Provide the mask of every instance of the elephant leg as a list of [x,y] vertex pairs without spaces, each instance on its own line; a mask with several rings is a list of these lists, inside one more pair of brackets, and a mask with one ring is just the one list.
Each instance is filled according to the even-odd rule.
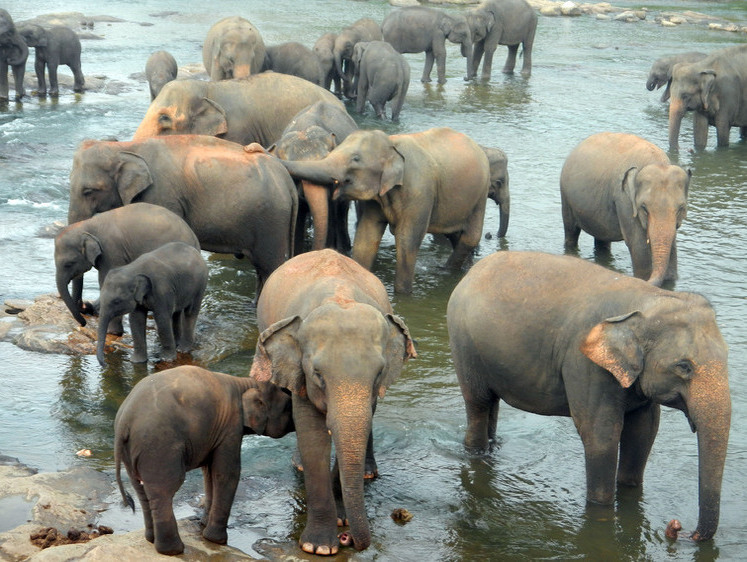
[[620,443],[620,455],[617,476],[617,484],[627,486],[640,486],[643,481],[644,470],[658,430],[660,415],[660,408],[658,404],[652,403],[629,413],[625,416]]
[[74,89],[73,87],[74,92],[79,93],[83,92],[85,81],[85,79],[79,64],[71,68],[74,76]]
[[496,45],[486,45],[485,47],[483,67],[482,70],[482,79],[489,80],[491,76],[492,72],[492,66],[493,56],[496,49]]
[[144,489],[147,496],[153,519],[154,533],[154,546],[159,554],[172,555],[181,554],[184,550],[184,545],[179,535],[176,521],[173,511],[173,496],[184,481],[183,477],[170,485],[163,478],[155,484],[144,482]]
[[4,61],[0,63],[0,99],[5,100],[9,100],[9,94],[8,71],[8,64]]
[[[329,216],[333,217],[328,232],[328,247],[332,247],[341,253],[348,255],[352,247],[348,227],[348,216],[350,205],[349,201],[338,201],[330,202],[334,213]],[[333,239],[330,241],[330,234]]]
[[23,65],[17,65],[12,67],[12,72],[13,72],[15,88],[16,92],[15,99],[20,100],[25,94],[25,90],[23,82],[24,78],[25,70],[25,64]]
[[573,212],[569,204],[565,200],[565,198],[561,192],[561,200],[562,216],[564,227],[564,246],[566,251],[572,251],[578,249],[578,241],[581,230],[576,220]]
[[45,70],[45,64],[44,60],[37,55],[35,62],[35,71],[37,78],[38,86],[37,91],[37,95],[41,96],[45,96],[47,88],[46,89]]
[[694,146],[696,150],[701,150],[705,148],[707,144],[708,130],[709,125],[708,122],[708,117],[695,110],[693,118]]
[[401,85],[396,95],[392,100],[392,122],[398,122],[400,113],[404,103],[405,97],[405,90],[404,85]]
[[145,530],[144,534],[145,538],[148,542],[153,543],[155,539],[153,521],[150,504],[142,483],[136,478],[130,475],[130,480],[133,487],[139,500],[143,514]]
[[388,224],[380,209],[378,203],[366,201],[362,203],[364,209],[355,233],[352,252],[353,259],[366,269],[371,270],[380,244],[381,239]]
[[724,147],[729,145],[730,129],[731,127],[728,119],[718,115],[715,121],[715,123],[717,134],[717,146]]
[[49,79],[50,86],[49,91],[50,96],[58,96],[59,92],[58,79],[57,73],[58,65],[53,63],[48,65]]
[[218,544],[227,544],[227,525],[240,475],[240,453],[241,445],[239,436],[238,440],[228,440],[213,452],[210,473],[212,485],[212,499],[209,512],[207,525],[202,534],[205,539]]
[[464,398],[467,418],[467,427],[465,435],[465,446],[470,450],[482,451],[488,448],[491,442],[495,438],[500,399],[488,390],[483,390],[479,394],[461,384]]
[[467,260],[471,259],[473,250],[477,247],[481,239],[486,203],[487,199],[483,198],[474,210],[469,218],[465,228],[459,237],[450,257],[447,262],[446,267],[451,268],[461,268]]
[[190,352],[194,344],[194,336],[197,318],[198,318],[202,297],[191,305],[182,312],[182,329],[179,342],[179,351],[186,353]]
[[365,72],[360,72],[357,78],[356,91],[356,109],[357,113],[362,114],[364,111],[369,89],[369,79]]
[[440,48],[438,50],[434,50],[433,56],[435,56],[437,69],[438,84],[445,84],[446,82],[445,72],[446,58],[446,54],[445,45],[439,45]]
[[426,56],[424,68],[423,73],[421,78],[421,82],[426,83],[432,82],[430,76],[434,62],[434,55],[432,51],[426,51]]
[[518,50],[519,44],[514,45],[508,45],[508,51],[507,58],[502,72],[506,74],[511,74],[514,72]]
[[473,49],[472,75],[475,77],[484,53],[484,41],[481,41],[474,44]]
[[205,527],[208,523],[208,519],[212,504],[213,496],[213,481],[209,465],[202,467],[204,489],[205,491],[205,495],[203,504],[204,508],[203,516],[201,518],[201,524]]
[[521,73],[523,76],[527,77],[531,75],[532,63],[532,54],[534,37],[536,28],[530,31],[530,35],[523,41],[522,45],[522,49],[523,63]]
[[174,321],[172,312],[173,308],[169,305],[172,303],[165,303],[157,307],[153,312],[154,317],[161,345],[161,359],[167,361],[174,361],[176,358],[176,349],[175,336],[173,326]]
[[399,225],[395,232],[396,262],[396,267],[394,288],[395,292],[408,294],[412,292],[412,288],[414,280],[416,260],[419,248],[426,234],[427,223],[427,219],[420,221],[416,221],[416,226],[408,228],[404,225]]
[[741,126],[740,129],[740,138],[744,139],[747,138],[747,126]]
[[142,363],[147,361],[147,348],[146,333],[147,311],[143,309],[137,309],[129,315],[130,326],[133,342],[133,351],[131,355],[131,362],[136,363]]
[[183,334],[183,321],[184,323],[183,311],[176,311],[172,316],[171,320],[172,328],[172,332],[174,336],[175,348],[181,351]]

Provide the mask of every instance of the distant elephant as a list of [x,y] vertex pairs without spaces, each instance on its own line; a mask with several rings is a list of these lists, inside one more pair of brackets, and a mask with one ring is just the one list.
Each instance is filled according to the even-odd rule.
[[11,67],[13,73],[16,101],[21,100],[25,94],[24,83],[25,67],[29,52],[28,48],[22,37],[18,32],[10,14],[4,9],[0,9],[0,101],[9,99],[8,67]]
[[207,266],[199,250],[182,242],[170,242],[152,251],[144,253],[128,264],[110,270],[101,287],[100,296],[100,319],[97,344],[97,358],[101,366],[106,366],[105,353],[107,327],[109,320],[128,314],[133,343],[132,363],[142,363],[147,361],[146,322],[149,311],[153,313],[161,346],[161,361],[175,361],[177,350],[186,354],[192,349],[195,327],[208,279]]
[[286,42],[275,45],[267,46],[264,69],[299,77],[321,86],[322,82],[322,71],[318,56],[309,48],[299,42]]
[[[169,242],[180,241],[199,249],[199,241],[189,225],[179,216],[161,206],[144,203],[137,203],[123,207],[89,215],[90,218],[76,218],[56,236],[54,252],[57,290],[73,316],[83,327],[87,323],[81,312],[85,311],[82,295],[84,273],[95,267],[98,271],[98,282],[101,287],[111,269],[130,263],[138,257]],[[122,335],[121,319],[109,324],[109,331]],[[72,297],[67,287],[72,280],[73,284]]]
[[566,159],[560,178],[560,190],[566,249],[571,250],[577,247],[580,231],[584,230],[595,238],[595,248],[608,250],[610,242],[624,240],[631,254],[634,276],[647,280],[657,286],[677,278],[677,260],[676,233],[687,214],[687,197],[691,173],[671,163],[665,152],[651,143],[635,135],[616,133],[598,133],[581,142]]
[[355,69],[354,74],[354,81],[356,85],[356,109],[358,113],[363,113],[366,101],[370,102],[379,118],[383,119],[386,113],[385,108],[386,102],[391,101],[392,121],[398,122],[400,114],[410,82],[410,66],[406,59],[388,43],[384,41],[369,41],[355,44],[352,61]]
[[217,544],[227,544],[226,528],[241,470],[241,443],[244,435],[255,434],[278,438],[294,430],[293,426],[290,396],[274,385],[211,371],[195,366],[181,366],[151,374],[137,383],[118,409],[114,425],[114,460],[117,484],[126,504],[134,510],[134,500],[124,489],[120,474],[120,463],[124,464],[142,507],[145,526],[145,537],[160,554],[175,555],[184,552],[173,511],[173,496],[183,483],[188,471],[201,467],[204,477],[205,493],[204,538]]
[[298,196],[294,182],[277,159],[264,154],[247,152],[241,145],[204,135],[179,135],[129,142],[85,141],[75,153],[70,178],[69,221],[81,220],[102,211],[140,201],[160,205],[169,209],[183,218],[195,232],[203,250],[232,254],[249,258],[257,273],[257,296],[261,292],[263,283],[272,271],[292,255]]
[[266,72],[241,80],[228,80],[217,82],[194,80],[179,80],[168,83],[151,104],[132,140],[140,140],[158,135],[181,134],[197,134],[217,136],[245,145],[255,142],[267,147],[278,141],[285,128],[298,112],[317,101],[324,101],[335,104],[344,109],[344,105],[328,90],[297,77],[278,73]]
[[698,438],[700,514],[693,540],[707,540],[713,536],[718,526],[721,486],[731,418],[727,347],[719,331],[714,311],[705,298],[697,294],[670,292],[575,257],[503,250],[483,258],[466,274],[453,291],[446,308],[451,353],[467,411],[466,447],[483,451],[495,438],[500,400],[516,408],[543,415],[570,416],[582,440],[586,459],[587,504],[614,505],[616,486],[640,486],[658,428],[661,404],[683,411]]
[[460,14],[451,13],[425,6],[403,7],[391,12],[384,18],[381,27],[384,40],[390,43],[399,53],[413,53],[426,52],[425,64],[421,81],[426,83],[431,81],[430,75],[435,59],[439,84],[445,84],[446,39],[453,43],[461,45],[461,55],[467,59],[467,74],[471,74],[472,64],[472,43],[471,32],[464,16]]
[[28,47],[35,47],[35,70],[38,82],[37,94],[44,97],[47,92],[45,77],[45,64],[49,75],[49,96],[55,96],[59,94],[57,71],[59,65],[67,65],[71,70],[74,77],[73,91],[78,93],[83,92],[85,81],[81,68],[81,44],[78,35],[70,28],[63,26],[54,26],[48,29],[34,24],[24,24],[17,28]]
[[178,67],[175,58],[168,51],[160,50],[152,53],[146,61],[145,73],[149,86],[151,101],[155,99],[165,84],[176,79],[178,72]]
[[747,138],[747,44],[715,51],[700,61],[692,63],[681,63],[674,66],[672,73],[671,96],[669,111],[669,143],[672,150],[677,150],[681,120],[687,110],[694,111],[694,147],[699,150],[706,147],[709,125],[715,126],[717,131],[717,146],[729,146],[730,127],[740,127],[741,138]]
[[512,74],[514,70],[519,45],[522,45],[523,64],[521,74],[527,77],[531,75],[533,43],[536,31],[538,17],[533,7],[525,0],[484,0],[479,6],[469,11],[466,16],[471,31],[473,47],[472,67],[465,79],[475,79],[484,53],[484,59],[481,78],[488,81],[491,77],[493,55],[498,45],[507,45],[508,54],[502,73]]
[[335,33],[325,33],[314,43],[313,50],[318,58],[321,71],[321,86],[329,90],[334,82],[334,92],[338,97],[342,97],[341,78],[335,65],[334,46],[337,36]]
[[352,255],[355,260],[368,270],[372,268],[381,239],[388,224],[394,234],[397,256],[394,290],[409,294],[412,290],[417,253],[426,233],[452,234],[453,251],[447,262],[447,267],[459,268],[468,260],[481,239],[490,175],[489,163],[484,151],[470,138],[449,128],[435,128],[423,132],[389,136],[378,130],[360,130],[351,134],[326,157],[318,161],[282,161],[293,177],[322,184],[334,184],[334,196],[361,202],[362,211],[354,239]]
[[263,67],[266,53],[264,41],[258,29],[249,21],[238,16],[234,16],[220,19],[209,30],[203,45],[203,63],[212,82],[234,78],[244,78],[261,72]]
[[510,213],[510,203],[509,176],[507,166],[508,161],[505,152],[501,149],[481,146],[485,152],[490,166],[490,185],[487,197],[495,202],[499,207],[499,229],[497,233],[497,237],[505,237],[509,223]]
[[685,63],[696,62],[706,57],[707,54],[700,52],[687,52],[674,55],[670,55],[662,56],[653,63],[647,79],[646,86],[649,91],[666,86],[661,98],[662,103],[668,101],[670,97],[670,90],[672,79],[672,70],[674,65],[683,62]]
[[[257,321],[260,332],[250,375],[260,381],[269,381],[292,392],[293,415],[301,457],[306,490],[307,522],[299,542],[303,551],[326,555],[335,554],[339,547],[337,524],[350,524],[350,541],[358,551],[369,547],[371,538],[364,502],[364,469],[377,400],[398,377],[406,360],[417,355],[409,332],[403,320],[394,314],[385,287],[377,278],[350,259],[330,249],[300,255],[287,262],[272,275],[258,304]],[[336,450],[336,469],[330,474],[331,442]]]
[[335,66],[338,73],[341,77],[344,95],[353,100],[356,94],[353,85],[354,68],[352,64],[353,48],[355,44],[361,41],[366,41],[383,40],[383,38],[379,24],[371,18],[361,18],[349,26],[343,29],[336,37],[333,52],[335,59]]

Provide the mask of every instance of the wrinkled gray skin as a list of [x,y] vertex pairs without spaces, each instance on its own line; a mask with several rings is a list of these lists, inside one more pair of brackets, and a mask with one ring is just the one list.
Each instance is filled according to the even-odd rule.
[[494,253],[478,262],[454,289],[447,307],[447,320],[452,356],[467,410],[466,447],[484,451],[495,439],[500,400],[516,408],[543,415],[571,416],[582,441],[586,460],[587,503],[614,506],[616,485],[641,487],[646,463],[658,430],[661,404],[684,411],[698,440],[699,472],[699,519],[693,540],[710,540],[718,527],[721,485],[731,419],[731,405],[727,365],[727,347],[719,331],[714,311],[704,297],[695,294],[670,292],[575,257],[511,251]]
[[195,325],[208,280],[207,266],[199,250],[182,242],[171,242],[156,249],[141,255],[129,264],[112,269],[104,280],[100,293],[100,321],[98,333],[97,358],[102,367],[106,366],[105,356],[106,326],[111,319],[128,314],[133,342],[132,363],[147,362],[146,324],[148,312],[152,311],[161,344],[161,361],[175,361],[177,350],[183,353],[189,353],[193,347]]
[[309,48],[299,42],[286,42],[277,45],[267,46],[264,69],[280,73],[292,75],[305,79],[317,85],[322,85],[322,70],[317,55]]
[[671,151],[678,149],[678,138],[682,119],[687,111],[694,111],[694,146],[698,151],[706,147],[709,125],[716,126],[718,147],[729,146],[730,127],[740,127],[741,138],[747,138],[747,44],[715,51],[700,61],[692,63],[680,63],[674,66],[672,73],[671,96],[669,110],[669,143]]
[[363,41],[367,41],[384,40],[378,23],[370,18],[361,18],[349,26],[343,29],[336,37],[333,52],[335,60],[335,66],[339,75],[341,76],[343,91],[344,95],[351,99],[355,98],[356,92],[353,84],[354,72],[354,67],[352,63],[353,49],[356,43]]
[[28,47],[35,47],[35,70],[38,82],[37,95],[42,96],[46,95],[47,91],[45,76],[45,65],[49,75],[49,96],[55,96],[59,94],[57,71],[60,65],[67,65],[71,70],[74,77],[73,91],[79,93],[83,91],[85,80],[81,68],[81,44],[77,34],[72,29],[62,26],[54,26],[48,29],[34,24],[25,24],[19,26],[18,30]]
[[673,55],[668,55],[658,58],[652,65],[647,79],[646,86],[649,91],[666,86],[661,98],[661,102],[667,102],[670,97],[670,90],[672,78],[672,70],[674,65],[683,62],[687,63],[696,62],[706,57],[707,54],[700,52],[689,52]]
[[384,41],[357,42],[354,48],[352,60],[355,69],[354,74],[354,80],[356,88],[356,109],[358,113],[363,113],[366,101],[370,102],[378,118],[382,119],[386,117],[385,105],[388,101],[392,102],[391,107],[392,121],[398,122],[400,114],[410,82],[410,66],[404,57],[388,43]]
[[160,50],[152,53],[146,61],[145,73],[149,86],[151,101],[155,99],[165,84],[176,79],[178,72],[178,67],[175,58],[168,51]]
[[4,9],[0,9],[0,101],[9,100],[8,66],[12,69],[15,89],[15,98],[18,102],[26,94],[23,84],[26,62],[29,53],[27,45],[19,33],[9,13]]
[[[394,315],[386,289],[377,278],[350,259],[330,249],[295,256],[272,275],[258,304],[257,320],[260,333],[250,375],[260,381],[270,381],[292,392],[293,414],[301,456],[306,493],[307,521],[299,542],[303,551],[326,555],[335,554],[339,547],[337,525],[349,524],[350,541],[358,551],[369,547],[371,537],[364,502],[364,470],[377,400],[398,377],[406,360],[417,355],[411,337],[402,319]],[[336,456],[335,470],[330,474],[331,446],[334,442]]]
[[538,17],[534,9],[526,0],[486,0],[468,12],[466,17],[471,33],[473,46],[472,67],[466,77],[467,81],[475,78],[484,54],[484,61],[481,76],[482,80],[489,80],[491,76],[493,55],[498,45],[507,45],[508,53],[502,73],[510,74],[514,72],[519,45],[522,45],[523,64],[521,74],[527,77],[531,75],[533,43],[536,31]]
[[493,200],[499,207],[499,229],[497,233],[497,237],[504,237],[507,231],[510,215],[510,203],[509,176],[507,166],[507,156],[503,150],[496,148],[482,146],[482,148],[488,158],[490,169],[490,186],[488,192],[488,198]]
[[[180,241],[199,249],[198,239],[187,223],[182,218],[165,208],[147,203],[136,203],[122,208],[105,211],[78,222],[73,221],[56,236],[54,254],[57,290],[73,316],[83,327],[87,323],[81,312],[90,311],[91,305],[84,305],[82,294],[84,273],[95,267],[98,271],[98,282],[101,287],[110,270],[116,267],[128,264],[144,253],[149,252],[169,242]],[[121,318],[115,318],[108,324],[109,331],[119,335],[123,333]],[[73,284],[72,296],[68,288],[71,280]],[[105,328],[107,323],[101,322]]]
[[464,16],[424,6],[414,6],[393,10],[384,18],[381,27],[384,40],[391,44],[399,53],[414,53],[425,52],[426,58],[421,81],[427,83],[431,81],[430,75],[435,60],[437,71],[438,84],[445,84],[446,39],[461,46],[461,55],[467,59],[467,74],[471,74],[473,54],[471,32]]
[[647,280],[658,287],[677,278],[677,258],[676,233],[687,213],[687,197],[691,173],[671,164],[665,152],[649,142],[635,135],[615,133],[598,133],[581,142],[566,159],[560,178],[561,200],[566,250],[575,250],[581,229],[595,237],[595,249],[608,251],[610,242],[624,240],[631,254],[634,276]]
[[321,80],[321,86],[329,90],[334,82],[334,92],[338,97],[342,97],[341,78],[335,65],[334,46],[337,34],[329,32],[322,35],[315,43],[313,47],[313,51],[318,57],[322,79]]
[[226,528],[241,469],[241,444],[243,436],[255,434],[278,438],[294,430],[290,396],[272,384],[210,371],[194,366],[181,366],[152,374],[138,382],[120,406],[115,419],[114,457],[117,483],[125,503],[134,509],[134,502],[123,486],[120,474],[120,463],[124,464],[141,505],[145,526],[145,537],[160,554],[175,555],[184,552],[172,506],[173,496],[183,483],[187,472],[202,467],[205,489],[203,537],[211,542],[227,544]]
[[203,47],[203,62],[211,81],[217,81],[235,78],[244,78],[262,71],[265,58],[265,45],[259,30],[247,20],[238,16],[231,16],[223,19],[215,23],[208,32]]

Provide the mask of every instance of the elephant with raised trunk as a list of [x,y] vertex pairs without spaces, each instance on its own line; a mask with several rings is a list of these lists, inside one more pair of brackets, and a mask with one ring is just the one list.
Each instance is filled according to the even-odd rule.
[[0,101],[7,101],[9,97],[8,68],[11,67],[14,78],[15,98],[18,102],[25,94],[24,82],[25,68],[29,52],[28,47],[16,27],[10,14],[4,9],[0,9]]
[[447,305],[447,322],[452,356],[467,410],[466,447],[484,451],[495,439],[500,400],[514,407],[536,414],[571,417],[583,443],[586,461],[587,503],[613,506],[616,486],[641,486],[647,461],[658,430],[661,404],[683,411],[698,439],[700,513],[694,540],[707,540],[715,535],[719,519],[721,486],[731,420],[727,349],[716,322],[714,310],[702,295],[670,292],[575,257],[526,252],[506,251],[492,254],[476,264],[455,288]]
[[677,257],[676,234],[687,214],[687,198],[691,173],[671,163],[665,152],[651,143],[635,135],[618,133],[598,133],[582,141],[567,158],[561,173],[560,188],[566,251],[576,249],[581,229],[595,237],[595,249],[609,251],[610,242],[624,240],[631,254],[634,276],[647,280],[657,286],[677,278]]
[[336,71],[341,78],[344,95],[351,99],[355,99],[356,93],[353,85],[354,71],[354,66],[352,62],[353,50],[356,43],[364,41],[384,40],[378,23],[370,18],[361,18],[341,31],[335,39],[333,50]]
[[208,32],[203,45],[203,63],[211,80],[216,81],[234,78],[244,78],[262,71],[266,54],[265,44],[259,31],[251,22],[238,16],[233,16],[222,19],[214,24]]
[[[300,547],[307,552],[326,555],[336,554],[342,541],[362,550],[369,546],[371,537],[364,501],[364,470],[376,401],[398,377],[406,360],[417,355],[404,321],[394,314],[384,285],[372,274],[350,259],[332,250],[327,249],[300,255],[287,262],[270,277],[258,304],[257,319],[260,333],[250,374],[259,381],[270,381],[292,392],[293,415],[301,457],[306,490],[307,522],[300,539]],[[348,522],[350,534],[338,539],[337,527]],[[330,475],[331,443],[336,451],[336,470]]]
[[81,44],[77,34],[70,28],[63,26],[54,26],[48,29],[34,24],[25,24],[19,27],[19,32],[24,39],[28,47],[35,47],[35,68],[38,84],[37,95],[42,96],[46,95],[47,91],[45,76],[45,65],[49,75],[49,96],[58,96],[59,91],[57,71],[60,65],[68,66],[72,72],[74,77],[73,91],[77,93],[83,92],[85,81],[81,68]]

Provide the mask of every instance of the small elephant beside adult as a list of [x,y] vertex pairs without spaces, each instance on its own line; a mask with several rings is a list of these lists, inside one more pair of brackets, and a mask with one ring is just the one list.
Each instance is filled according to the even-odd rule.
[[244,78],[261,72],[264,65],[266,50],[263,39],[258,29],[250,21],[238,16],[232,16],[221,19],[210,28],[203,44],[203,63],[211,80],[217,81],[235,78]]
[[500,400],[522,410],[544,415],[571,416],[583,443],[586,461],[587,503],[613,506],[616,485],[641,487],[647,460],[657,434],[662,404],[683,411],[698,439],[700,512],[694,540],[709,540],[716,531],[719,518],[721,486],[731,419],[731,403],[728,378],[727,347],[719,331],[714,311],[705,298],[697,294],[670,292],[572,256],[556,256],[530,252],[500,251],[482,259],[465,276],[452,292],[447,308],[447,323],[453,360],[467,410],[466,446],[473,449],[486,449],[495,438]]
[[25,68],[29,52],[28,47],[16,27],[10,14],[4,9],[0,8],[0,101],[9,101],[9,89],[8,74],[9,66],[13,73],[15,92],[15,98],[18,102],[25,94],[24,82]]
[[124,464],[141,505],[145,526],[145,539],[154,544],[157,553],[175,555],[184,552],[184,545],[179,535],[173,511],[173,496],[183,483],[187,472],[202,467],[205,490],[205,509],[203,537],[211,542],[227,544],[226,528],[241,471],[241,443],[244,435],[255,434],[278,438],[294,430],[290,396],[274,384],[258,382],[253,379],[214,372],[195,366],[182,366],[152,374],[138,382],[120,406],[114,423],[114,458],[117,483],[125,503],[134,509],[134,502],[123,486],[119,467]]
[[77,93],[83,92],[85,80],[81,67],[81,44],[78,35],[70,28],[63,26],[53,26],[47,29],[35,24],[24,24],[19,26],[18,30],[28,47],[35,47],[35,70],[38,82],[37,95],[42,96],[47,94],[45,74],[45,65],[49,75],[49,96],[59,96],[59,89],[57,72],[60,65],[67,65],[71,70],[74,77],[73,91]]
[[353,50],[356,43],[363,41],[372,41],[383,40],[381,29],[378,23],[370,18],[361,18],[340,31],[335,39],[333,50],[336,69],[341,78],[344,95],[351,99],[355,98],[356,93],[353,85],[354,73],[354,66],[352,62]]
[[[417,355],[409,332],[403,320],[394,314],[384,284],[351,259],[329,249],[298,255],[278,269],[269,279],[257,306],[257,320],[260,333],[250,375],[260,381],[269,381],[292,392],[293,416],[302,463],[306,491],[307,523],[300,539],[301,548],[307,552],[326,555],[335,554],[339,547],[337,525],[349,524],[352,544],[358,550],[368,548],[371,538],[364,502],[364,472],[377,400],[398,377],[406,360]],[[334,442],[336,456],[335,470],[330,474],[331,446]]]
[[338,71],[335,63],[334,48],[335,42],[337,37],[336,33],[329,32],[322,35],[315,43],[312,49],[319,61],[321,74],[321,86],[329,90],[334,83],[334,92],[338,97],[342,97],[342,93],[341,76]]
[[498,237],[505,237],[508,228],[510,215],[510,198],[508,164],[508,159],[504,151],[498,148],[481,146],[488,159],[490,168],[490,185],[488,191],[487,197],[495,202],[499,207],[499,228],[497,234]]
[[438,84],[444,84],[446,80],[445,69],[446,53],[445,40],[461,45],[461,55],[467,59],[467,76],[472,73],[472,65],[473,48],[471,31],[464,16],[425,6],[411,6],[393,10],[384,18],[381,27],[384,40],[391,44],[400,53],[416,53],[425,52],[426,58],[421,81],[427,83],[431,81],[430,75],[435,60],[437,71]]
[[661,98],[661,102],[667,102],[670,97],[670,91],[672,79],[672,70],[675,64],[684,63],[696,62],[706,57],[707,53],[697,52],[687,52],[673,55],[666,55],[659,58],[653,63],[647,78],[646,87],[650,91],[666,86]]
[[354,81],[356,92],[356,109],[358,113],[363,113],[366,102],[370,102],[378,118],[383,119],[386,115],[385,104],[391,100],[391,115],[392,121],[397,122],[409,87],[410,77],[410,68],[409,64],[402,54],[386,41],[374,41],[366,42],[360,41],[354,47],[352,61],[355,69],[354,74]]
[[561,173],[560,188],[566,250],[576,249],[581,229],[595,238],[595,248],[608,250],[611,242],[624,240],[631,254],[634,276],[645,279],[657,286],[677,278],[677,258],[676,233],[687,214],[687,198],[691,173],[671,163],[665,152],[651,143],[635,135],[618,133],[598,133],[582,141],[571,153],[566,160]]
[[468,260],[481,238],[490,178],[490,168],[487,156],[477,143],[467,136],[449,128],[435,128],[423,132],[388,136],[380,130],[360,130],[351,134],[326,157],[317,161],[282,161],[294,177],[326,185],[333,184],[334,196],[359,201],[361,212],[353,243],[352,257],[367,269],[372,268],[386,226],[394,233],[397,257],[394,288],[397,293],[412,293],[417,253],[426,233],[451,235],[453,250],[446,267],[459,268]]
[[317,55],[313,50],[298,42],[287,42],[278,44],[266,46],[266,55],[263,70],[281,73],[299,77],[321,86],[323,85],[321,64]]
[[145,75],[149,85],[150,96],[152,101],[156,98],[165,84],[176,79],[178,72],[178,67],[175,58],[168,52],[164,50],[159,50],[152,53],[146,61],[145,71]]
[[134,363],[142,363],[147,361],[146,325],[148,312],[152,311],[161,345],[161,361],[175,361],[178,352],[189,353],[192,348],[196,323],[208,280],[208,268],[198,249],[182,242],[170,242],[152,251],[144,253],[128,264],[111,269],[101,285],[100,298],[100,319],[97,344],[97,358],[101,366],[106,366],[105,353],[107,326],[110,320],[128,314],[133,343],[133,350],[130,360]]
[[672,71],[671,96],[669,110],[669,144],[671,150],[677,150],[681,122],[686,111],[694,111],[694,147],[699,150],[706,147],[709,125],[716,126],[718,147],[729,146],[730,127],[740,127],[741,138],[747,138],[747,44],[715,51],[697,62],[676,64]]

